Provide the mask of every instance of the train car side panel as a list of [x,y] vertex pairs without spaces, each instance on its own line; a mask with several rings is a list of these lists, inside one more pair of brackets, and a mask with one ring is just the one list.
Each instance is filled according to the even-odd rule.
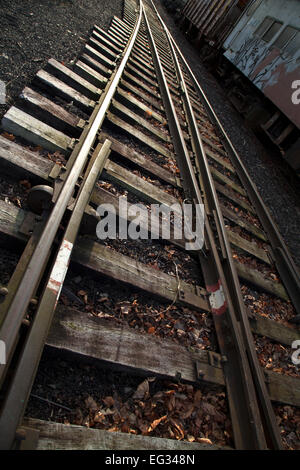
[[243,14],[224,43],[225,57],[235,66],[283,112],[296,126],[300,129],[300,105],[297,106],[292,98],[294,91],[293,87],[296,81],[300,79],[300,2],[296,0],[288,0],[284,9],[280,0],[266,0],[260,3],[250,17],[251,8]]

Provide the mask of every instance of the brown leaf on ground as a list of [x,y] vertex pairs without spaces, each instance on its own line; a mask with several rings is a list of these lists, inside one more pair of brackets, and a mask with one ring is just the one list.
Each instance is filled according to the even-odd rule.
[[85,404],[87,408],[91,411],[96,411],[100,408],[99,407],[94,399],[90,396],[86,399],[85,400]]
[[148,435],[148,430],[149,426],[148,426],[147,422],[144,422],[140,420],[138,424],[138,427],[142,433],[142,435]]
[[113,397],[109,396],[106,397],[101,400],[105,403],[106,406],[110,407],[114,405],[115,399],[114,401]]
[[75,411],[75,416],[72,422],[73,424],[78,425],[82,425],[83,421],[83,414],[80,408],[77,408]]
[[183,414],[180,415],[181,419],[185,419],[189,418],[192,414],[194,410],[194,406],[193,404],[189,404],[186,410]]
[[173,430],[175,434],[175,436],[177,440],[181,440],[184,439],[184,431],[180,425],[175,419],[171,418],[170,417],[170,421],[174,426]]
[[158,270],[159,272],[160,269],[157,262],[153,263],[149,263],[149,266],[153,268],[154,269]]
[[202,408],[204,412],[212,416],[214,416],[216,411],[215,407],[209,403],[205,402],[202,402],[201,404],[201,408]]
[[160,418],[153,421],[148,429],[148,431],[149,433],[153,431],[161,422],[166,420],[167,416],[168,415],[165,415]]
[[168,411],[170,412],[174,410],[175,406],[175,401],[176,403],[175,396],[176,395],[172,394],[170,395],[169,396],[167,400],[167,403],[166,403]]
[[109,427],[108,432],[118,432],[119,430],[120,429],[116,426],[114,426],[110,428]]
[[28,180],[23,180],[19,182],[20,185],[24,187],[24,188],[28,190],[31,189],[32,185],[31,184]]
[[78,296],[83,296],[87,295],[87,292],[83,290],[79,290],[77,293]]
[[199,407],[201,403],[202,399],[202,392],[199,390],[197,390],[194,396],[194,402],[195,406]]
[[17,197],[15,197],[12,199],[15,204],[19,207],[21,208],[22,207],[20,199]]
[[38,145],[38,146],[32,148],[32,151],[37,152],[39,152],[43,150],[43,147],[42,147]]
[[7,133],[9,132],[5,132],[1,134],[2,136],[3,137],[11,141],[14,141],[15,140],[15,136],[12,134]]
[[148,397],[149,395],[149,383],[148,379],[146,379],[138,386],[136,391],[135,392],[132,397],[135,400],[142,400]]
[[95,423],[97,423],[101,424],[105,422],[105,415],[100,411],[99,411],[94,415],[94,419],[93,419]]
[[120,310],[122,314],[127,315],[131,312],[132,307],[130,303],[128,302],[122,302],[120,305]]
[[202,443],[204,443],[212,445],[213,444],[211,440],[207,438],[197,438],[197,442]]

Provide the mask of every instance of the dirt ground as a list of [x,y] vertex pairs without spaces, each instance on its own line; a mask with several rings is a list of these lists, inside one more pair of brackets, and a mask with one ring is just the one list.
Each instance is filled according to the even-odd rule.
[[106,29],[109,25],[113,16],[122,16],[123,0],[28,0],[24,1],[14,0],[0,0],[0,80],[5,82],[7,91],[6,104],[0,106],[0,119],[7,110],[14,102],[25,86],[29,84],[38,70],[44,67],[48,60],[52,57],[69,65],[78,57],[85,43],[94,24]]

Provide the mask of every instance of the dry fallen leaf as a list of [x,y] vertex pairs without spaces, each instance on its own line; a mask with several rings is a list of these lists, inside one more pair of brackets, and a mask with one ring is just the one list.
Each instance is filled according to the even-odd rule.
[[197,442],[202,443],[212,444],[211,445],[213,444],[211,440],[207,438],[197,438]]
[[168,396],[168,399],[166,404],[167,406],[168,411],[170,412],[174,409],[176,400],[175,401],[175,396],[176,395],[172,394]]
[[101,400],[106,404],[106,406],[110,407],[114,405],[115,399],[114,401],[113,397],[109,396],[106,397]]
[[101,412],[100,411],[96,413],[94,417],[94,422],[97,423],[104,423],[105,421],[105,415]]
[[13,199],[13,203],[14,201],[17,205],[17,206],[21,208],[22,207],[20,199],[18,197],[14,197]]
[[145,379],[137,388],[137,389],[133,395],[132,399],[133,398],[135,400],[142,400],[146,398],[149,394],[149,384],[148,379]]
[[11,141],[14,141],[15,140],[15,136],[12,134],[7,133],[9,132],[4,132],[3,134],[2,132],[2,137],[3,137]]
[[145,399],[149,397],[149,383],[155,381],[156,379],[156,377],[150,377],[146,379],[137,387],[137,389],[133,395],[132,398],[135,400],[141,400]]
[[194,410],[194,406],[193,404],[189,404],[186,410],[183,414],[180,415],[181,419],[185,419],[189,418],[192,414]]
[[91,411],[97,411],[99,407],[98,406],[94,399],[90,396],[86,399],[85,400],[85,404],[87,408]]
[[165,415],[160,418],[153,421],[148,429],[148,431],[149,433],[153,431],[161,422],[166,420],[167,416],[168,415]]
[[194,405],[198,407],[199,407],[202,399],[202,394],[201,390],[197,390],[194,396]]
[[82,296],[88,295],[87,294],[87,292],[83,290],[79,290],[77,293],[77,295]]
[[32,186],[31,183],[27,180],[23,180],[19,182],[20,185],[24,187],[24,188],[29,190],[29,188],[30,190]]
[[42,149],[43,151],[43,147],[42,147],[38,145],[38,146],[32,148],[32,151],[37,152],[41,151]]
[[182,428],[178,422],[175,419],[171,418],[170,421],[175,427],[174,432],[175,430],[175,436],[177,440],[181,440],[184,439],[184,432]]

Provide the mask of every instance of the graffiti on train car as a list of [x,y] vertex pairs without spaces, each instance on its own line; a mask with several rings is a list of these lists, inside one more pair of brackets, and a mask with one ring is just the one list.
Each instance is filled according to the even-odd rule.
[[299,98],[299,93],[293,89],[293,84],[300,80],[300,30],[299,26],[300,2],[293,0],[289,0],[283,9],[281,0],[263,0],[258,2],[255,10],[248,9],[240,18],[224,43],[225,57],[238,69],[296,126],[300,129],[300,116],[299,109],[296,105]]
[[264,132],[294,169],[300,169],[299,151],[300,145],[300,9],[300,0],[286,0],[283,7],[282,0],[226,0],[188,0],[182,12],[182,17],[179,23],[181,28],[199,49],[201,59],[216,76],[221,79],[233,105],[243,116],[251,128],[260,135]]
[[[266,97],[270,99],[273,103],[287,115],[290,120],[300,127],[300,116],[299,109],[291,105],[291,97],[294,96],[294,102],[299,95],[299,91],[292,94],[292,85],[299,80],[299,63],[292,58],[288,58],[281,50],[275,47],[271,49],[260,39],[255,36],[245,40],[239,49],[232,54],[230,58],[232,62],[244,75],[250,79],[253,84],[263,92]],[[228,53],[224,54],[228,57]]]

